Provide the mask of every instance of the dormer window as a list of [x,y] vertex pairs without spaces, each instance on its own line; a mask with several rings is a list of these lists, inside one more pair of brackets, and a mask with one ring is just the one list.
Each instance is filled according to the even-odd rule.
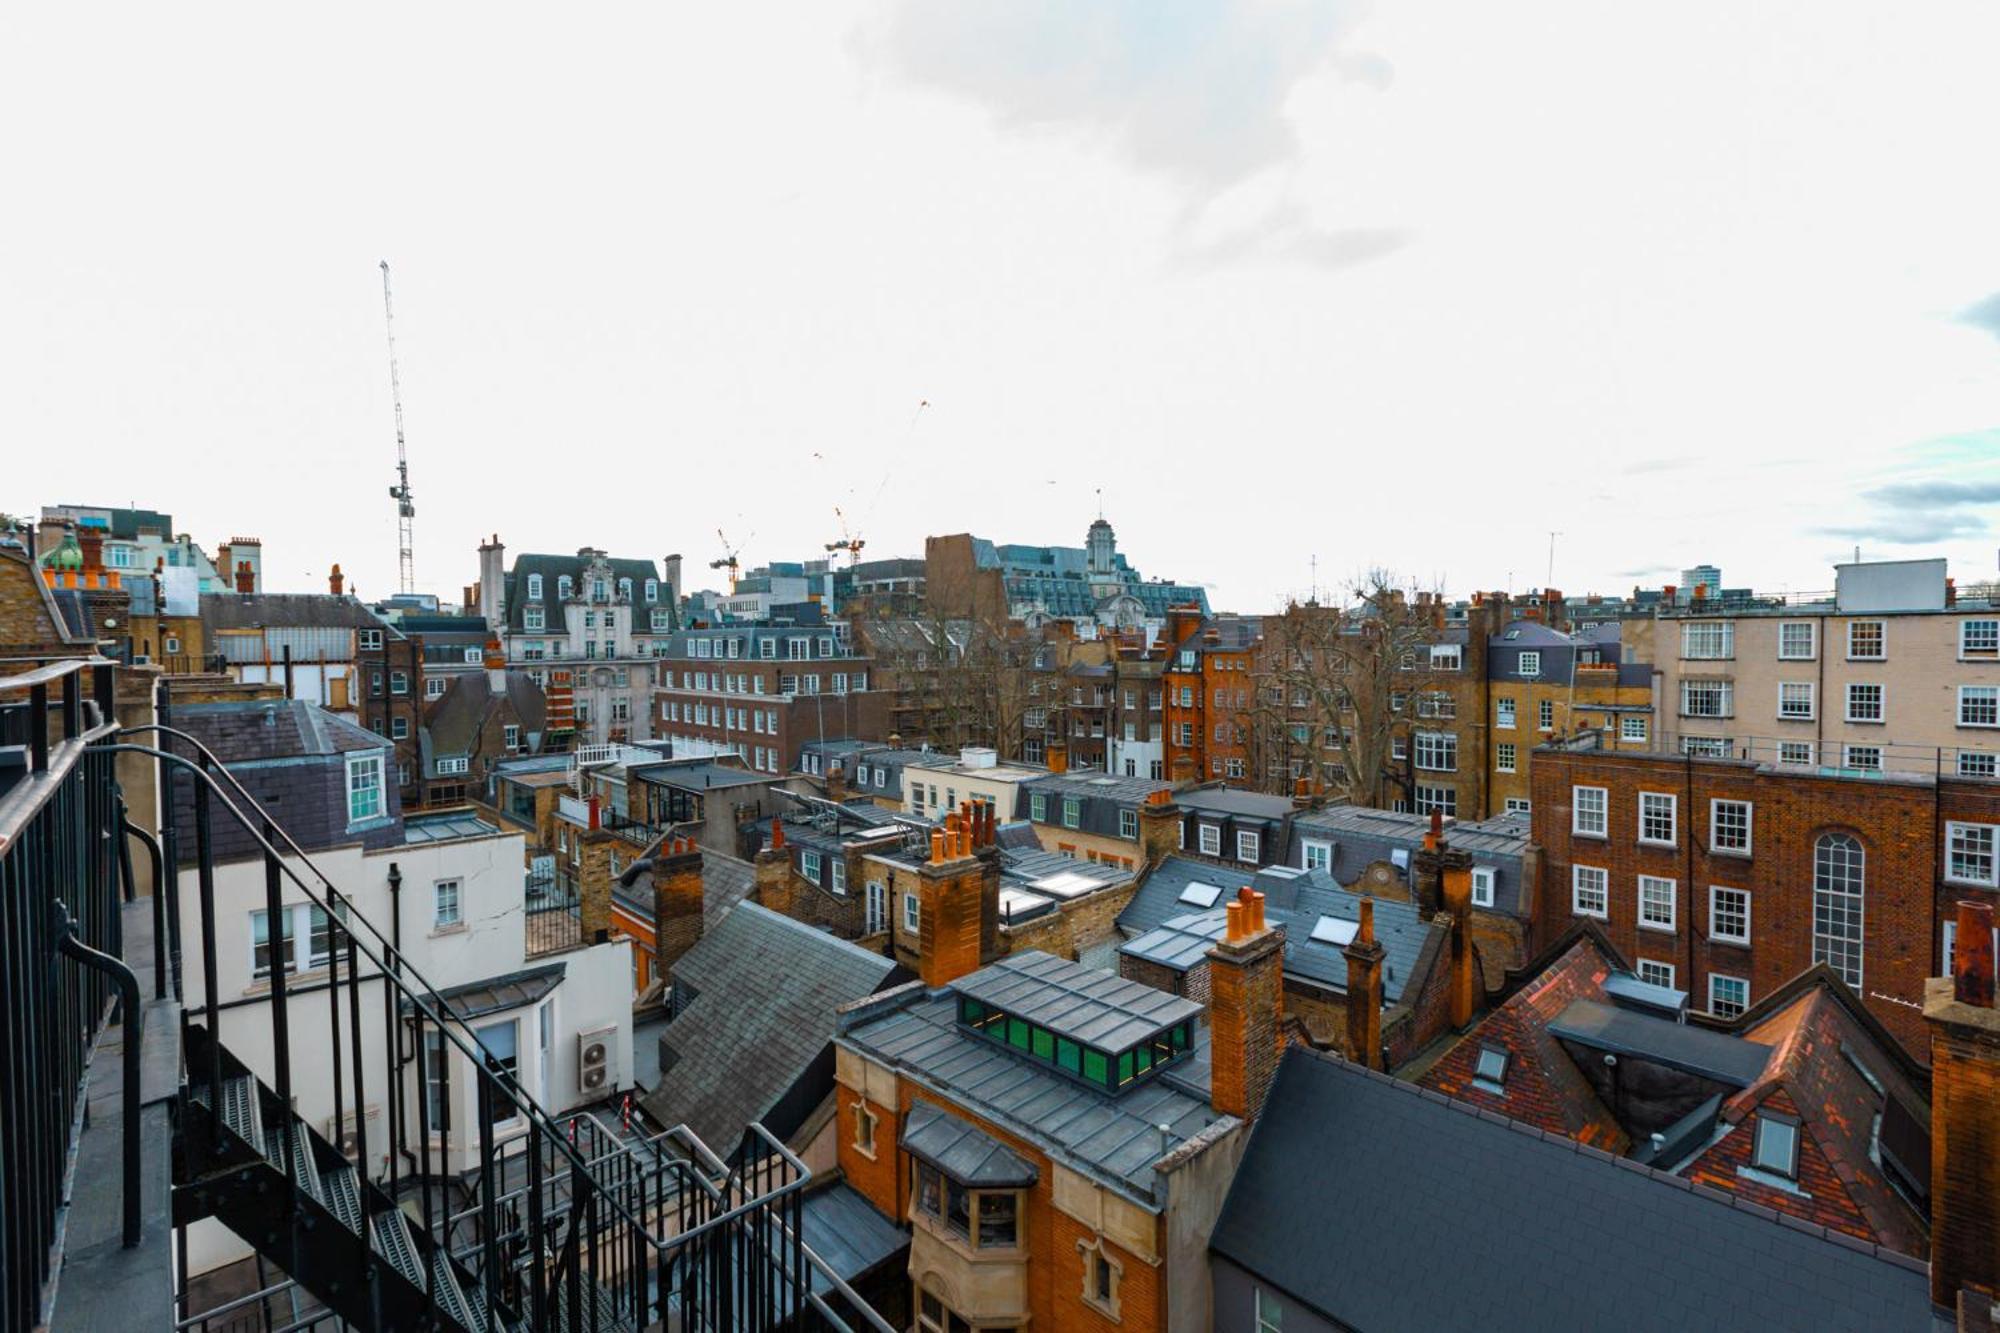
[[527,576],[527,598],[531,601],[542,601],[544,587],[542,574],[532,573]]
[[570,600],[572,594],[573,584],[571,577],[566,574],[558,577],[558,599],[564,601]]
[[649,578],[644,583],[645,600],[650,604],[658,601],[659,584],[658,580]]
[[1796,1181],[1799,1140],[1799,1121],[1793,1117],[1761,1109],[1758,1114],[1754,1134],[1752,1165],[1757,1169],[1782,1177],[1788,1181]]
[[1483,1044],[1479,1051],[1474,1073],[1474,1086],[1483,1091],[1497,1095],[1504,1095],[1506,1074],[1511,1054],[1503,1048]]

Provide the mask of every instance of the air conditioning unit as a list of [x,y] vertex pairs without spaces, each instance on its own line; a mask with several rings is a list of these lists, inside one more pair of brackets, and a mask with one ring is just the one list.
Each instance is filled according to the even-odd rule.
[[578,1091],[585,1096],[607,1096],[616,1086],[617,1073],[613,1057],[616,1025],[581,1031],[578,1035]]
[[[359,1145],[358,1120],[355,1113],[350,1112],[340,1117],[327,1117],[322,1126],[325,1137],[336,1145],[339,1151],[348,1161],[358,1164]],[[369,1105],[360,1114],[365,1117],[370,1139],[376,1150],[372,1155],[378,1158],[382,1156],[381,1150],[386,1144],[386,1139],[379,1127],[379,1106]]]

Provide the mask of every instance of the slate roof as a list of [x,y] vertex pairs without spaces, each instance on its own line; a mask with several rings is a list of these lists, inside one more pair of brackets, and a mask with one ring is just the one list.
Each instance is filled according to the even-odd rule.
[[[712,850],[702,849],[703,909],[703,932],[712,931],[724,916],[747,897],[754,883],[754,869],[749,862]],[[651,920],[655,907],[650,879],[642,886],[628,866],[626,873],[613,881],[612,895],[620,906],[646,920]]]
[[[1354,806],[1331,806],[1294,817],[1287,863],[1303,864],[1304,839],[1332,841],[1332,875],[1343,884],[1354,884],[1372,863],[1395,861],[1394,852],[1412,853],[1420,847],[1429,827],[1428,815]],[[1494,911],[1519,913],[1521,900],[1520,859],[1531,838],[1530,817],[1515,812],[1483,820],[1447,824],[1443,831],[1449,847],[1471,853],[1475,864],[1495,870]],[[1399,870],[1399,876],[1407,883],[1407,872]]]
[[1008,955],[956,981],[951,988],[959,994],[999,1008],[1081,1044],[1116,1053],[1150,1037],[1173,1024],[1200,1017],[1204,1011],[1200,1003],[1038,951]]
[[[524,553],[517,555],[505,577],[503,588],[508,630],[524,631],[523,609],[529,604],[541,606],[550,612],[546,624],[559,627],[563,622],[558,579],[565,574],[573,580],[573,597],[583,589],[583,578],[592,561],[576,554],[567,555]],[[645,580],[661,578],[659,569],[651,560],[607,558],[614,592],[618,578],[630,578],[633,585],[631,604],[636,608],[650,605],[644,601]],[[543,599],[531,603],[527,595],[529,574],[543,574]],[[652,605],[674,610],[678,591],[662,583],[658,602]]]
[[888,1066],[948,1103],[962,1106],[1025,1140],[1050,1157],[1152,1210],[1160,1209],[1153,1163],[1223,1117],[1212,1109],[1205,1089],[1207,1030],[1197,1025],[1192,1055],[1118,1094],[1092,1088],[1052,1067],[966,1032],[957,1022],[957,997],[950,989],[927,993],[913,987],[876,1009],[845,1016],[839,1042]]
[[212,592],[201,594],[201,618],[206,630],[265,628],[313,628],[346,627],[384,630],[385,638],[402,638],[401,632],[377,616],[370,608],[350,595],[317,594]]
[[1274,821],[1282,820],[1292,815],[1293,809],[1290,798],[1228,788],[1189,788],[1175,793],[1175,803],[1183,809],[1198,815],[1206,814]]
[[389,741],[307,701],[295,700],[233,701],[176,705],[173,712],[175,726],[199,738],[224,765],[302,756],[324,756],[364,750],[387,750]]
[[[447,987],[429,994],[432,1003],[447,1002],[459,1017],[469,1019],[537,1003],[564,980],[567,963],[557,962],[498,976]],[[416,1013],[414,1001],[406,998],[401,1004],[405,1015]]]
[[[1597,1328],[1678,1333],[1691,1328],[1744,1327],[1833,1331],[1931,1328],[1928,1282],[1921,1265],[1861,1242],[1830,1243],[1825,1232],[1694,1188],[1682,1179],[1641,1168],[1294,1044],[1285,1055],[1211,1238],[1210,1251],[1343,1325],[1381,1333],[1472,1326],[1495,1329]],[[1439,1237],[1469,1239],[1439,1262]]]
[[[890,1220],[852,1186],[839,1182],[809,1191],[802,1200],[799,1229],[802,1242],[844,1281],[851,1284],[895,1257],[909,1245],[909,1233]],[[810,1272],[817,1290],[825,1290],[827,1285],[814,1269]]]
[[1762,1074],[1770,1053],[1769,1046],[1586,997],[1572,1000],[1548,1025],[1549,1032],[1558,1039],[1624,1057],[1632,1057],[1745,1088]]
[[1040,1177],[1036,1166],[975,1125],[929,1101],[914,1099],[906,1116],[899,1146],[937,1168],[953,1179],[972,1188],[1032,1187]]
[[435,763],[438,758],[468,756],[495,712],[506,707],[521,728],[523,742],[537,749],[546,726],[546,695],[524,670],[507,670],[504,696],[495,696],[487,671],[477,670],[455,675],[445,693],[426,708],[423,729],[427,743],[425,758],[426,776],[436,776]]
[[826,1052],[833,1035],[838,1006],[874,993],[898,970],[895,962],[752,903],[738,902],[675,965],[675,982],[689,986],[695,998],[664,1030],[661,1042],[676,1056],[644,1103],[648,1113],[666,1127],[685,1123],[710,1145],[734,1147],[749,1124],[762,1122]]
[[1097,770],[1069,770],[1059,774],[1050,774],[1036,778],[1028,784],[1030,790],[1076,795],[1114,802],[1122,806],[1136,806],[1144,803],[1156,791],[1172,791],[1173,783],[1147,778],[1113,776]]

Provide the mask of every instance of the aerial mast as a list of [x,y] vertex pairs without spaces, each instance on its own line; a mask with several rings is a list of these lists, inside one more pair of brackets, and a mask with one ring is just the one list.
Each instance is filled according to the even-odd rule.
[[397,483],[389,489],[390,496],[397,502],[399,542],[399,591],[406,594],[414,593],[413,550],[413,524],[414,510],[409,483],[403,412],[395,345],[389,263],[384,259],[380,264],[383,279],[385,312],[397,450]]

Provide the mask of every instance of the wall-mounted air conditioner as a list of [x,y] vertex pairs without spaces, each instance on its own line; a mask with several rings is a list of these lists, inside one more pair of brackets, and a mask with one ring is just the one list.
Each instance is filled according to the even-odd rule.
[[578,1091],[585,1096],[607,1096],[617,1084],[614,1054],[614,1040],[617,1030],[615,1025],[582,1031],[578,1035]]

